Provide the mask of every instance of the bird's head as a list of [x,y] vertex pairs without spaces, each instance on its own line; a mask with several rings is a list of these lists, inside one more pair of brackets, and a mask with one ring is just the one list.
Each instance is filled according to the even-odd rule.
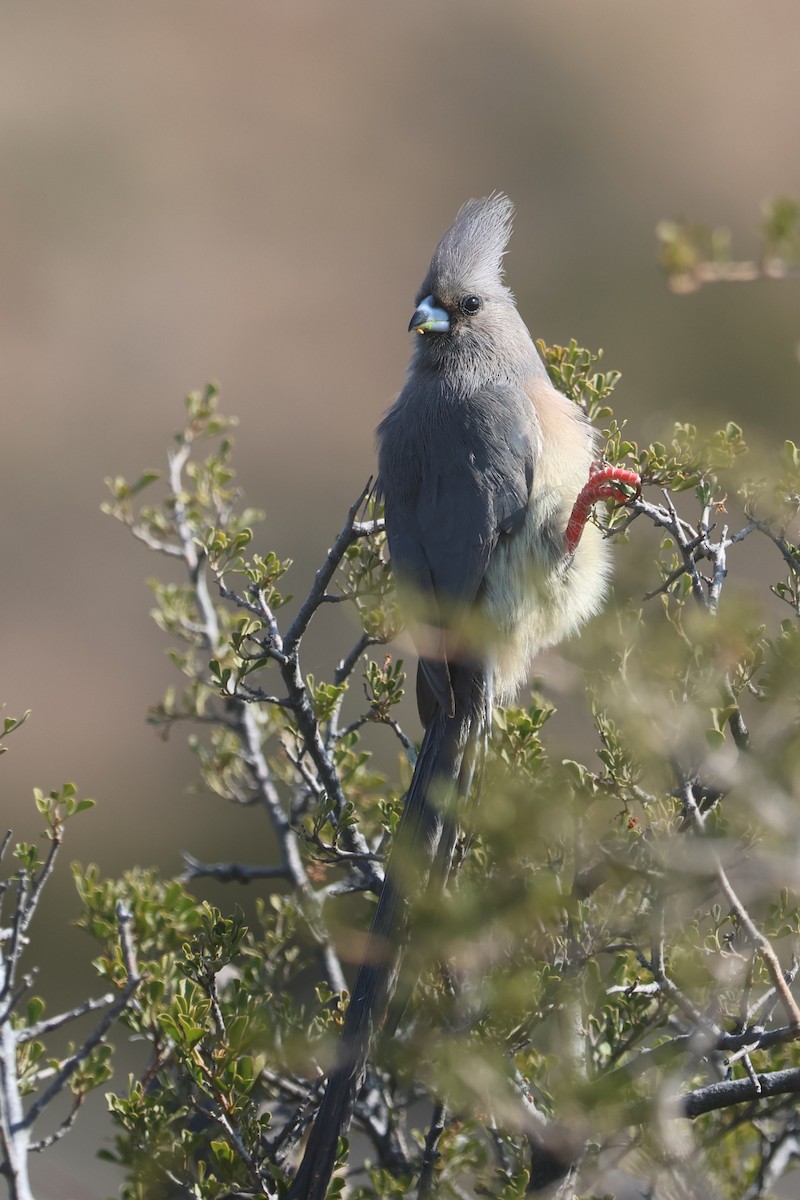
[[424,280],[417,293],[415,310],[408,328],[418,334],[415,359],[437,368],[457,370],[460,377],[466,370],[477,386],[498,374],[498,356],[512,371],[518,358],[528,360],[531,347],[530,338],[518,315],[512,294],[503,282],[502,261],[510,235],[513,212],[512,202],[503,193],[466,201],[437,246]]

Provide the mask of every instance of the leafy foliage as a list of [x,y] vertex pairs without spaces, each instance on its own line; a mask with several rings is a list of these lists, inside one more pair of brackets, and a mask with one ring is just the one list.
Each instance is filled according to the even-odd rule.
[[[125,1009],[138,985],[138,976],[129,969],[112,992],[57,1014],[47,1014],[44,999],[32,992],[35,974],[25,962],[30,932],[44,888],[51,877],[63,842],[66,823],[95,804],[91,799],[79,797],[75,784],[68,783],[46,795],[40,788],[34,788],[34,803],[44,826],[43,836],[48,848],[42,852],[36,843],[20,842],[12,845],[10,830],[0,844],[0,864],[9,867],[8,850],[18,865],[0,876],[0,903],[4,923],[0,935],[0,1146],[3,1171],[13,1189],[12,1195],[23,1200],[31,1195],[28,1167],[29,1153],[46,1149],[70,1130],[88,1093],[111,1079],[111,1047],[103,1041],[115,1018]],[[64,1053],[49,1050],[54,1035],[88,1013],[99,1010],[103,1015],[81,1043],[69,1042]],[[42,1116],[51,1103],[68,1091],[72,1100],[55,1131],[34,1139],[34,1134]],[[5,718],[4,736],[16,731],[25,721],[27,713],[21,718]],[[123,929],[126,914],[119,912],[111,935],[126,941]]]
[[[795,1016],[781,971],[793,978],[798,905],[773,858],[790,828],[797,787],[798,550],[790,536],[800,493],[800,457],[788,443],[778,472],[747,478],[745,435],[734,423],[707,434],[683,422],[663,441],[639,447],[614,419],[610,401],[619,373],[598,371],[598,357],[572,344],[543,350],[554,383],[605,428],[605,460],[641,472],[646,493],[605,518],[610,532],[625,533],[641,519],[659,530],[656,566],[636,569],[649,583],[646,601],[612,607],[577,651],[589,687],[596,759],[553,758],[545,729],[555,710],[545,698],[497,714],[481,804],[466,815],[457,883],[444,898],[419,897],[405,969],[410,1002],[399,1038],[379,1044],[369,1091],[355,1114],[376,1155],[358,1197],[407,1195],[416,1175],[443,1195],[457,1194],[468,1179],[476,1194],[520,1196],[566,1130],[587,1130],[576,1153],[591,1191],[614,1143],[651,1178],[668,1169],[675,1139],[663,1103],[688,1112],[717,1080],[747,1078],[758,1055],[772,1072],[796,1066]],[[268,782],[285,826],[282,875],[290,883],[261,932],[230,946],[231,963],[212,971],[208,915],[199,949],[173,959],[170,984],[152,967],[172,1017],[150,1017],[175,1046],[170,1110],[186,1131],[192,1106],[203,1108],[226,1155],[194,1133],[177,1178],[195,1166],[197,1195],[219,1196],[232,1183],[278,1192],[315,1099],[314,1063],[324,1070],[344,1008],[342,958],[358,959],[353,933],[332,933],[336,896],[378,888],[380,859],[399,814],[399,794],[373,765],[365,735],[378,724],[388,728],[414,757],[399,720],[406,677],[399,659],[362,657],[397,629],[379,513],[357,520],[358,504],[293,621],[280,628],[281,583],[291,565],[270,554],[249,556],[252,538],[226,497],[225,518],[234,533],[218,532],[220,509],[194,507],[187,538],[172,520],[180,489],[174,488],[160,518],[116,511],[142,538],[162,537],[183,554],[191,577],[181,616],[169,592],[159,592],[159,623],[183,641],[175,656],[190,681],[181,705],[172,694],[153,714],[159,724],[202,718],[212,731],[197,747],[210,786],[244,802]],[[691,1150],[720,1187],[738,1187],[730,1141],[751,1154],[753,1180],[765,1172],[769,1149],[747,1122],[732,1123],[722,1102],[696,1125]],[[299,649],[308,624],[334,602],[351,603],[363,631],[327,680],[303,674]],[[770,587],[794,615],[776,624],[774,611],[730,580],[730,561],[765,534],[782,574]],[[207,611],[190,574],[198,545],[220,592]],[[119,1142],[118,1159],[133,1167],[130,1101],[116,1100],[114,1113],[129,1132]],[[261,1058],[220,1034],[244,1019],[258,1042]],[[426,1095],[443,1119],[426,1130],[409,1117]],[[791,1105],[777,1100],[769,1115],[776,1138],[791,1126]],[[743,515],[735,533],[715,522],[736,495]],[[215,396],[189,402],[198,436],[197,409],[216,421]],[[680,515],[670,495],[693,494],[697,516]],[[138,1112],[164,1099],[161,1087],[146,1098],[133,1088]],[[161,1152],[145,1155],[150,1193]],[[361,709],[351,684],[362,661]],[[746,906],[730,880],[748,881]],[[650,501],[648,487],[668,490],[662,500]],[[346,918],[363,929],[368,913]],[[212,455],[203,471],[218,478]],[[228,440],[219,451],[229,472]]]
[[733,258],[731,232],[723,227],[711,228],[699,223],[682,220],[660,221],[657,232],[661,245],[661,260],[670,288],[679,293],[693,292],[705,284],[720,282],[746,282],[760,277],[781,278],[796,274],[800,266],[800,202],[790,197],[779,197],[764,204],[760,231],[761,251],[758,260],[738,261]]
[[[602,1196],[613,1166],[651,1184],[656,1195],[693,1195],[697,1186],[729,1196],[765,1197],[786,1168],[797,1129],[792,1093],[800,1088],[800,1011],[793,996],[800,914],[797,889],[800,667],[800,451],[789,441],[766,469],[752,469],[743,431],[733,423],[709,433],[684,422],[648,446],[633,441],[611,410],[618,375],[575,344],[542,350],[552,378],[603,430],[604,459],[641,473],[644,492],[598,518],[617,541],[626,586],[571,653],[572,708],[592,731],[558,753],[560,718],[541,685],[523,705],[496,713],[480,802],[463,814],[456,876],[445,895],[417,895],[391,1036],[379,1038],[354,1119],[369,1149],[357,1154],[343,1138],[335,1196],[347,1185],[360,1200],[416,1195],[516,1197],[558,1179],[564,1195]],[[242,822],[267,821],[276,849],[271,863],[188,864],[180,881],[137,868],[111,881],[94,866],[74,868],[85,929],[98,945],[97,971],[118,1001],[113,1012],[146,1049],[144,1068],[108,1096],[118,1135],[110,1157],[123,1168],[127,1200],[284,1195],[346,1011],[348,977],[360,954],[416,751],[405,730],[406,668],[389,646],[399,629],[381,515],[366,492],[359,497],[311,583],[299,580],[292,562],[261,546],[260,513],[243,505],[233,471],[232,421],[220,415],[215,388],[191,396],[164,475],[148,470],[133,484],[111,479],[108,512],[180,569],[181,578],[154,581],[155,621],[168,636],[179,681],[149,713],[161,734],[186,725],[205,786],[242,807]],[[312,675],[304,666],[304,638],[334,610],[350,614],[351,644],[328,668]],[[40,1001],[28,1000],[16,1057],[21,1089],[35,1088],[45,1062]],[[248,920],[234,903],[227,914],[192,895],[206,877],[258,884],[262,895]],[[68,1079],[77,1093],[106,1080],[110,1067],[103,1039],[77,1055]],[[69,786],[35,800],[52,839],[84,804]],[[36,886],[43,868],[36,846],[17,848],[20,878]],[[773,238],[791,245],[791,213]]]

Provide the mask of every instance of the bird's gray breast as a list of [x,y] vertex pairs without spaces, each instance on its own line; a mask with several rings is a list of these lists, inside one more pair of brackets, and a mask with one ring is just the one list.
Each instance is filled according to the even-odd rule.
[[407,386],[378,429],[380,484],[385,498],[388,536],[393,564],[399,575],[429,577],[429,587],[460,602],[472,602],[479,590],[491,552],[500,536],[513,534],[522,526],[532,484],[539,439],[535,413],[525,393],[511,386],[485,389],[469,397],[458,397],[442,389]]

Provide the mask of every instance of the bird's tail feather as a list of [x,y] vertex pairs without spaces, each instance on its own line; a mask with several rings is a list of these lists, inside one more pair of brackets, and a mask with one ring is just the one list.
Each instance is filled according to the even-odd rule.
[[469,790],[477,767],[479,772],[487,724],[488,692],[485,673],[476,668],[462,669],[453,717],[438,711],[427,726],[388,863],[365,952],[351,996],[336,1057],[302,1161],[287,1200],[324,1200],[336,1159],[339,1135],[346,1130],[363,1079],[374,1034],[384,1019],[396,986],[403,946],[408,930],[408,898],[420,895],[429,885],[441,888],[446,882],[456,838],[458,800]]

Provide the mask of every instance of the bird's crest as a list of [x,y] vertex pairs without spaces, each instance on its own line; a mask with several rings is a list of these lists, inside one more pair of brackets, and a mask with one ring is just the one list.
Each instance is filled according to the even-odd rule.
[[457,293],[467,290],[482,292],[498,286],[502,279],[502,261],[510,236],[514,209],[511,200],[501,192],[486,197],[468,200],[460,209],[452,225],[442,238],[433,255],[425,285],[436,283],[431,292],[445,288]]

